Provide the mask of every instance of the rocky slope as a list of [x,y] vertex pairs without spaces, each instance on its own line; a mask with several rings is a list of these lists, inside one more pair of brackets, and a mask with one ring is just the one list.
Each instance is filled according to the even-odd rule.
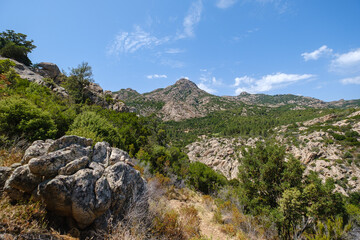
[[[318,172],[323,179],[331,177],[336,181],[338,191],[344,193],[360,190],[360,111],[356,111],[342,116],[333,114],[294,125],[282,126],[275,129],[275,136],[277,141],[285,145],[287,153],[291,154],[300,160],[306,167],[306,173],[312,170]],[[237,159],[241,158],[241,149],[244,145],[253,147],[259,139],[225,138],[208,138],[203,136],[201,140],[190,144],[186,147],[190,161],[200,161],[221,172],[229,179],[237,177],[239,163]]]
[[[9,59],[10,60],[15,63],[14,71],[22,78],[43,86],[48,87],[49,89],[63,98],[69,98],[69,94],[64,87],[61,86],[62,82],[62,77],[63,75],[60,71],[57,65],[53,63],[43,62],[38,64],[34,67],[29,67],[12,59]],[[127,112],[132,111],[125,104],[124,102],[114,99],[111,91],[105,91],[101,88],[99,84],[91,83],[86,89],[85,93],[90,100],[95,104],[99,105],[105,108],[110,109],[121,112]],[[8,59],[0,56],[0,60]]]
[[180,79],[175,84],[162,89],[158,89],[148,93],[141,94],[129,88],[118,91],[113,93],[115,99],[124,101],[127,105],[135,107],[141,115],[146,115],[155,114],[160,117],[165,121],[172,120],[178,121],[186,119],[206,116],[208,113],[221,110],[227,110],[237,108],[246,105],[255,105],[271,107],[279,107],[288,105],[294,109],[303,109],[307,107],[316,108],[335,108],[356,107],[360,106],[360,100],[356,100],[346,101],[342,100],[334,102],[325,102],[314,98],[299,96],[289,94],[285,95],[272,95],[242,93],[238,96],[227,96],[221,97],[210,94],[198,88],[196,84],[186,79]]
[[[31,197],[36,200],[42,200],[48,210],[59,216],[67,217],[73,226],[80,229],[94,229],[98,231],[105,230],[111,218],[113,224],[120,220],[135,203],[146,195],[146,182],[134,168],[129,155],[120,149],[110,147],[107,142],[98,142],[92,148],[93,140],[75,136],[65,136],[57,140],[35,141],[26,151],[21,164],[15,164],[10,168],[0,167],[0,172],[5,172],[1,176],[7,179],[4,185],[0,186],[0,190],[4,189],[10,198],[17,201],[25,200]],[[4,179],[0,183],[4,183]]]

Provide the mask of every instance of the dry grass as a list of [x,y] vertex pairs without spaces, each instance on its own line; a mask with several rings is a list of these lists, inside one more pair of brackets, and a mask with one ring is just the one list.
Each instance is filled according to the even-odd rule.
[[46,215],[46,211],[44,207],[38,202],[32,202],[12,204],[10,203],[10,199],[6,196],[2,196],[0,200],[0,232],[3,232],[15,234],[25,233],[33,231],[45,231],[47,227]]
[[200,237],[200,218],[198,214],[198,210],[193,206],[186,206],[180,209],[180,221],[182,226],[182,230],[185,238],[189,239],[196,238]]
[[222,225],[221,230],[228,235],[233,237],[236,239],[273,239],[276,234],[276,231],[270,227],[265,227],[264,224],[266,221],[266,219],[261,219],[251,216],[243,214],[241,210],[229,201],[221,203],[217,203],[217,208],[214,213],[213,217],[213,221],[217,223]]
[[21,160],[23,156],[23,151],[17,148],[13,148],[9,150],[3,149],[0,150],[0,166],[4,166],[8,167],[15,163],[19,163]]

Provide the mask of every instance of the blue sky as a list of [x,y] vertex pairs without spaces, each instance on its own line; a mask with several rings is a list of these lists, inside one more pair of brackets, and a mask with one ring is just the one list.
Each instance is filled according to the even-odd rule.
[[104,89],[114,91],[130,87],[142,93],[172,84],[181,77],[187,77],[203,89],[216,95],[236,95],[243,91],[252,93],[281,94],[291,93],[314,97],[328,101],[342,99],[353,99],[360,98],[360,1],[356,0],[226,0],[136,0],[128,1],[38,0],[34,1],[24,0],[10,1],[0,0],[0,31],[11,29],[28,35],[38,47],[29,55],[33,63],[45,61],[53,62],[66,71],[84,61],[88,62],[93,68],[94,78]]

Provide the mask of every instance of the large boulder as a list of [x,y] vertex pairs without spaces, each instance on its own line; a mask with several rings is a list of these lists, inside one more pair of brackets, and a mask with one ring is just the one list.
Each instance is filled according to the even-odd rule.
[[55,80],[55,79],[61,75],[60,69],[59,68],[56,64],[47,62],[42,62],[38,64],[37,63],[38,69],[39,74],[43,76],[44,77],[48,77]]
[[82,229],[101,226],[105,228],[111,217],[112,223],[121,220],[124,216],[137,201],[146,196],[146,182],[132,166],[130,157],[125,151],[112,147],[106,142],[97,143],[93,148],[92,140],[76,136],[65,136],[56,140],[36,141],[26,150],[22,165],[18,167],[12,172],[8,169],[2,169],[6,174],[10,175],[6,181],[4,189],[13,200],[21,200],[30,196],[44,202],[48,210],[58,215],[69,218],[76,223],[78,228]]

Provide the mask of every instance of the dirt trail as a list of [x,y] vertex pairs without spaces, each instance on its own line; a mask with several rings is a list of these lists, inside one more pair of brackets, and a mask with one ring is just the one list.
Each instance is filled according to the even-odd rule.
[[169,200],[169,207],[179,210],[183,207],[190,206],[194,206],[198,210],[198,214],[201,220],[200,227],[201,234],[206,237],[212,240],[230,240],[235,239],[221,231],[221,225],[217,224],[213,221],[213,216],[214,212],[212,210],[213,206],[205,203],[200,196],[196,195],[191,197],[188,201],[173,199]]

